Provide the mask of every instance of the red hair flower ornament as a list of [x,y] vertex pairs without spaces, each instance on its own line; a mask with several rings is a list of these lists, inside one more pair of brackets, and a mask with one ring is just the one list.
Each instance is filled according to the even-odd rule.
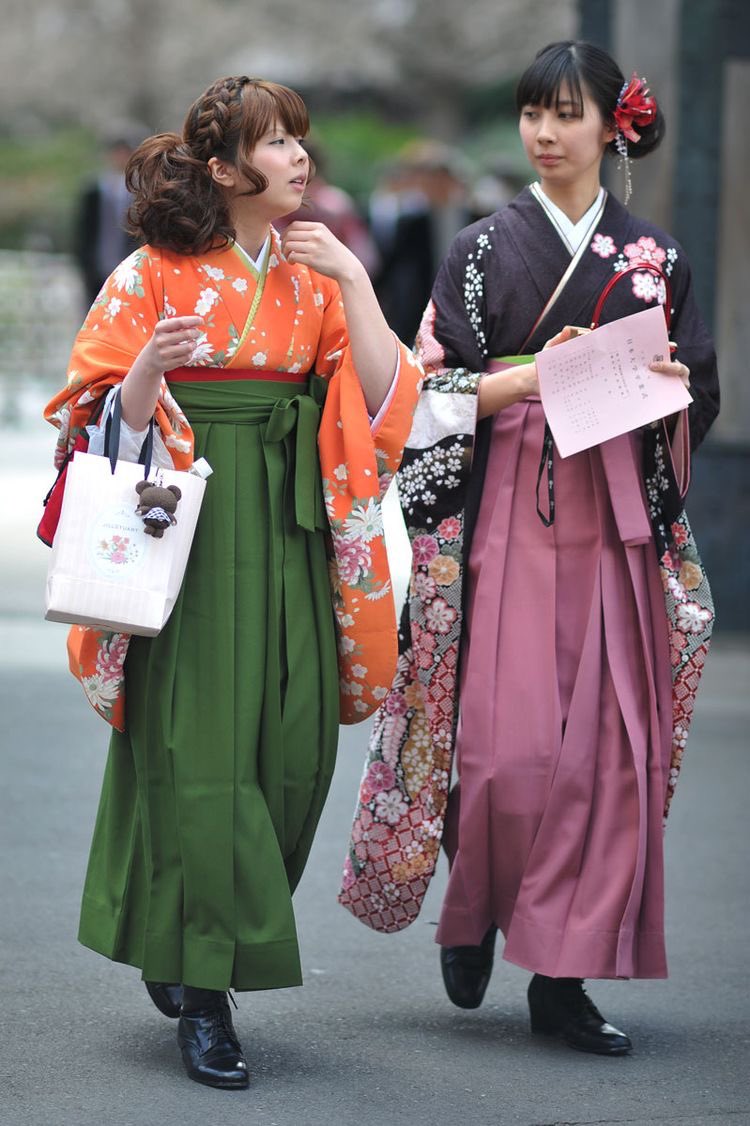
[[630,80],[624,84],[620,92],[613,115],[617,130],[615,145],[624,167],[625,175],[625,204],[627,204],[632,193],[632,185],[628,153],[628,142],[635,144],[640,141],[640,134],[633,126],[643,128],[656,120],[657,102],[650,93],[645,79],[640,79],[635,71]]

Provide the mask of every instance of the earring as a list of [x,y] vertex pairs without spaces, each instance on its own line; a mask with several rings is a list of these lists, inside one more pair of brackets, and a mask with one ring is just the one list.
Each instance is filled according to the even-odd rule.
[[630,163],[630,159],[628,155],[628,144],[627,140],[620,129],[618,129],[614,141],[618,154],[617,171],[624,171],[625,190],[624,193],[624,204],[626,207],[632,194],[632,177]]

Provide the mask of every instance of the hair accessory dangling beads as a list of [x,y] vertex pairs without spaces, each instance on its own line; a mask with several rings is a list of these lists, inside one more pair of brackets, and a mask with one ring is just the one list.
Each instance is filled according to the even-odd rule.
[[615,146],[619,155],[618,168],[623,166],[625,177],[625,194],[624,203],[627,204],[632,194],[632,181],[628,151],[628,142],[635,144],[640,141],[640,133],[635,130],[634,125],[642,127],[652,123],[656,119],[657,106],[656,101],[650,94],[645,79],[641,78],[634,72],[630,80],[623,85],[617,100],[614,116],[616,127]]

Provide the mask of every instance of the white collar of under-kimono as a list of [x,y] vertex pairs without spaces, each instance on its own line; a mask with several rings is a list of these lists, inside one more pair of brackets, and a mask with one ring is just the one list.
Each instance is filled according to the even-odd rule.
[[601,206],[606,194],[604,188],[600,187],[597,195],[591,206],[577,222],[573,223],[564,212],[546,196],[539,183],[533,183],[530,188],[535,197],[543,208],[571,254],[574,254],[587,239],[591,231],[592,226],[598,221]]
[[257,273],[261,273],[262,268],[269,250],[271,239],[270,231],[256,258],[251,255],[242,247],[237,243],[234,244],[236,248],[255,270]]

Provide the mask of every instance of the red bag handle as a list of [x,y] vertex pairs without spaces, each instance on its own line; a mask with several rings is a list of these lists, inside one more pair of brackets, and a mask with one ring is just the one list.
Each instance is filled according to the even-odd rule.
[[662,270],[650,263],[641,263],[630,266],[625,269],[614,274],[603,288],[595,307],[590,328],[594,329],[598,327],[604,302],[616,283],[625,276],[634,272],[649,271],[664,281],[666,301],[663,306],[668,333],[671,327],[672,313],[672,292],[669,280]]
[[[689,433],[685,418],[679,417],[674,436],[670,438],[665,422],[663,425],[663,431],[671,458],[680,495],[684,497],[688,489],[690,478],[690,448]],[[631,266],[613,275],[603,289],[595,308],[591,325],[592,330],[598,326],[604,301],[618,280],[625,275],[639,271],[648,271],[662,279],[665,286],[665,303],[663,307],[668,332],[670,331],[672,316],[672,292],[669,279],[656,265],[646,263]]]

